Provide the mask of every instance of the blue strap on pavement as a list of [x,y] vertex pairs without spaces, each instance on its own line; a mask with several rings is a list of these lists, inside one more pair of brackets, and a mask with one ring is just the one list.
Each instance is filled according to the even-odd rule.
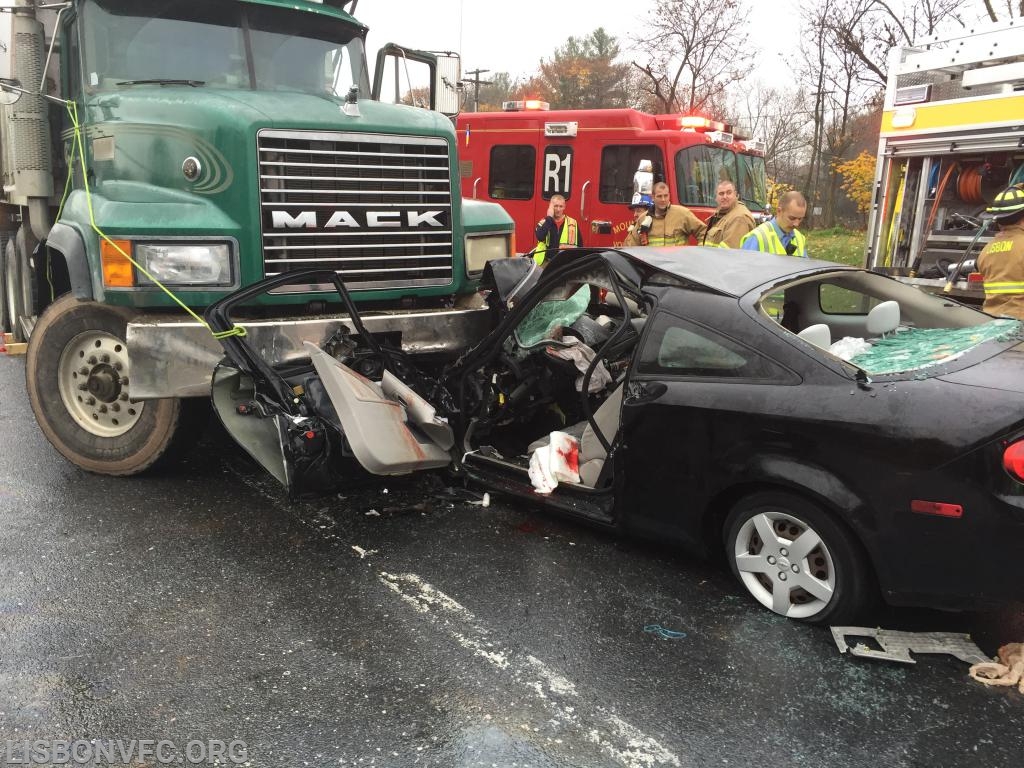
[[652,624],[644,626],[644,631],[649,633],[656,634],[664,639],[679,639],[684,638],[687,636],[686,632],[671,630],[663,627],[657,624]]

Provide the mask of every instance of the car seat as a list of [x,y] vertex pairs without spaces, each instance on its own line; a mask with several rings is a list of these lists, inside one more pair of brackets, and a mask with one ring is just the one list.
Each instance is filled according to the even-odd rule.
[[828,325],[824,324],[814,324],[803,329],[797,335],[801,338],[816,346],[827,350],[831,344],[831,331]]
[[884,338],[886,334],[895,332],[900,322],[900,308],[898,302],[891,300],[880,303],[870,310],[866,318],[866,329],[868,337],[880,337]]
[[[581,484],[591,487],[596,487],[607,456],[607,453],[589,421],[585,421],[561,430],[577,438],[579,443],[578,465]],[[593,414],[594,419],[606,440],[611,442],[618,430],[623,393],[623,385],[619,383]],[[537,449],[548,444],[551,436],[547,435],[530,444],[527,450],[531,454]]]

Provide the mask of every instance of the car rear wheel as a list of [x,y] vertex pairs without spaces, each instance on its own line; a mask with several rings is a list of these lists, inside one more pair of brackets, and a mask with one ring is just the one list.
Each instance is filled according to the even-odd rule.
[[765,492],[752,495],[740,501],[729,514],[724,527],[726,552],[733,572],[751,595],[765,607],[783,616],[816,624],[838,624],[850,622],[864,610],[870,591],[869,569],[859,544],[847,530],[816,505],[798,496],[782,492]]

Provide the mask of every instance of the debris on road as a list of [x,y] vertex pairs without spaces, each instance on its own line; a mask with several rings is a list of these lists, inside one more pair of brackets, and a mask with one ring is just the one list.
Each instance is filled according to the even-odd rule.
[[[911,656],[911,652],[925,654],[949,654],[969,664],[987,663],[991,661],[967,634],[934,632],[930,633],[919,633],[857,627],[830,627],[839,652],[861,657],[913,664],[917,661]],[[874,640],[880,648],[873,648],[860,641],[851,647],[847,642],[847,636]]]
[[665,628],[657,624],[649,624],[644,627],[644,632],[655,634],[664,639],[681,639],[687,636],[687,632],[678,631]]
[[990,686],[1017,686],[1020,693],[1024,694],[1024,643],[1010,643],[999,648],[996,661],[990,661],[974,664],[969,671],[969,675],[978,682]]
[[369,555],[377,554],[378,550],[375,549],[367,550],[357,545],[351,545],[351,547],[360,557],[360,559],[365,559]]

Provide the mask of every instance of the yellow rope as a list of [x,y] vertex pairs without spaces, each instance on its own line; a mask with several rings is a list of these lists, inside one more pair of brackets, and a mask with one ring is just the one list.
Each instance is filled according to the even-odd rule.
[[69,175],[60,209],[62,210],[69,191],[75,155],[79,158],[83,175],[83,183],[91,227],[101,239],[110,245],[153,283],[162,290],[194,319],[209,330],[215,339],[221,339],[233,336],[246,336],[246,331],[243,327],[235,326],[226,331],[216,332],[197,314],[164,285],[137,262],[99,228],[95,221],[84,151],[80,124],[77,115],[77,105],[73,102],[68,102],[68,110],[74,129],[74,141],[69,166]]

